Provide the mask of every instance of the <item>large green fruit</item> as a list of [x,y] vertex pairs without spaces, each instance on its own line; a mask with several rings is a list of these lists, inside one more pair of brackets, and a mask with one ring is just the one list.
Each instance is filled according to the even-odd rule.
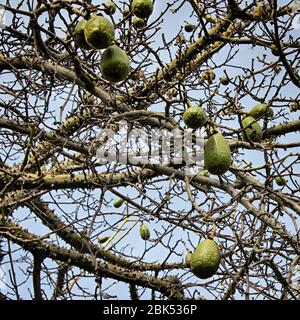
[[207,239],[198,245],[191,257],[190,266],[192,272],[198,277],[202,279],[206,279],[214,275],[218,269],[220,263],[221,257],[219,249],[217,244],[213,240]]
[[142,224],[140,228],[140,235],[143,240],[149,240],[150,236],[150,231],[148,227],[144,224]]
[[113,204],[114,207],[117,208],[121,207],[124,201],[122,198],[119,198],[115,199],[115,200]]
[[273,117],[274,114],[272,109],[269,107],[268,109],[268,105],[263,103],[259,104],[258,104],[251,109],[249,113],[252,118],[257,119],[266,114],[269,116],[267,117]]
[[115,33],[113,25],[105,18],[102,16],[93,15],[91,19],[86,23],[84,31],[85,39],[88,44],[92,47],[96,49],[102,49],[106,48],[111,45],[114,40],[115,37]]
[[184,112],[183,119],[184,123],[190,128],[195,129],[202,127],[206,122],[207,118],[206,117],[206,113],[204,109],[202,107],[198,106],[191,106]]
[[109,15],[113,15],[116,11],[116,6],[113,2],[110,1],[105,3],[104,4],[105,7],[104,12]]
[[205,145],[204,152],[204,163],[207,170],[212,174],[219,174],[217,175],[224,174],[230,168],[231,162],[231,153],[230,148],[228,143],[225,139],[222,134],[216,133],[210,137],[207,141]]
[[107,80],[111,82],[118,82],[124,80],[128,75],[130,71],[130,62],[128,57],[125,51],[118,47],[114,45],[106,49],[102,55],[100,62],[100,66],[103,77]]
[[73,36],[76,42],[79,46],[80,47],[87,50],[91,50],[93,48],[85,41],[84,31],[87,21],[84,19],[83,19],[79,21],[74,31]]
[[152,0],[133,0],[132,3],[132,11],[134,15],[140,18],[146,19],[147,18],[152,14],[153,10],[153,4]]
[[253,117],[249,116],[247,117],[246,117],[242,120],[242,124],[243,128],[247,128],[245,129],[243,135],[244,135],[244,139],[247,140],[247,137],[254,142],[258,142],[262,140],[263,136],[263,133],[261,128],[259,124]]

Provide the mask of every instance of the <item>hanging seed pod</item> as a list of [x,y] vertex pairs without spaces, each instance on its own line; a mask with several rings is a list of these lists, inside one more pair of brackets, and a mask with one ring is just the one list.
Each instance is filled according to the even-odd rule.
[[129,58],[124,50],[114,45],[107,48],[102,54],[100,62],[100,66],[103,77],[107,80],[111,82],[117,82],[122,81],[126,79],[130,71],[130,63]]
[[206,279],[214,275],[218,269],[220,263],[221,257],[218,245],[214,241],[210,239],[206,239],[198,245],[191,257],[190,266],[192,272],[198,277],[202,279]]
[[103,16],[93,15],[90,20],[86,23],[84,30],[85,39],[88,44],[93,48],[98,49],[102,49],[106,48],[111,45],[114,40],[115,36],[115,33],[113,25],[104,17]]
[[132,19],[132,24],[135,30],[142,29],[146,27],[146,21],[143,19],[136,17]]
[[206,169],[212,174],[220,175],[225,173],[230,168],[231,162],[231,153],[228,142],[225,139],[221,133],[216,133],[210,137],[207,141],[205,145],[204,152],[204,161]]
[[105,6],[104,12],[108,15],[113,15],[116,11],[116,6],[113,2],[109,1],[109,2],[104,3],[104,8]]
[[148,227],[144,224],[142,224],[140,228],[140,235],[143,240],[149,240],[150,236],[150,231]]
[[253,142],[257,142],[261,141],[263,137],[263,133],[261,128],[259,124],[253,117],[249,116],[247,117],[246,117],[242,120],[242,124],[243,128],[246,128],[243,133],[244,139],[247,140],[247,138],[253,141]]
[[184,122],[189,128],[196,129],[200,128],[206,123],[207,119],[205,110],[202,107],[198,106],[191,106],[184,112],[183,119]]
[[113,204],[114,207],[116,208],[120,208],[122,205],[124,201],[122,198],[119,198],[115,199],[115,200]]
[[85,38],[84,31],[87,21],[88,20],[83,19],[78,22],[74,31],[73,36],[75,40],[79,47],[84,49],[87,50],[92,50],[93,48],[86,42]]
[[286,179],[285,179],[281,176],[276,176],[275,179],[275,183],[279,186],[285,186],[287,182]]
[[152,14],[153,10],[153,4],[152,0],[133,0],[131,8],[134,15],[140,18],[145,19],[146,19]]
[[194,29],[194,25],[190,24],[186,24],[184,27],[184,29],[187,33],[191,33]]

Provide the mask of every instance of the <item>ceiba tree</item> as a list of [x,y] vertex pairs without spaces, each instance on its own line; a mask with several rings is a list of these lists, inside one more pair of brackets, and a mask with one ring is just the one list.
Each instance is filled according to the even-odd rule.
[[[35,7],[29,9],[27,1],[19,1],[18,9],[8,3],[3,7],[9,23],[0,30],[1,114],[0,214],[1,266],[16,276],[7,278],[7,297],[15,299],[28,298],[28,290],[35,299],[101,298],[116,297],[171,299],[299,299],[299,285],[294,281],[296,266],[300,264],[299,225],[300,204],[299,191],[299,64],[299,33],[293,29],[293,2],[282,5],[277,1],[254,1],[245,5],[244,1],[230,0],[220,2],[191,0],[154,3],[145,15],[135,8],[136,13],[145,21],[143,28],[136,28],[132,23],[136,18],[128,0],[125,4],[115,1],[116,11],[95,5],[90,1],[37,1]],[[192,175],[186,175],[185,163],[134,164],[100,163],[95,157],[97,149],[107,141],[98,136],[103,128],[118,132],[120,120],[125,120],[131,128],[160,129],[168,131],[186,129],[182,116],[190,103],[204,109],[206,120],[201,122],[205,140],[211,138],[210,147],[215,153],[216,140],[225,139],[223,171],[209,158],[209,168],[214,168],[209,176],[199,171]],[[126,53],[130,61],[130,68],[120,82],[110,82],[101,75],[100,62],[103,51],[86,44],[80,47],[73,36],[77,23],[83,19],[89,21],[95,13],[102,15],[114,26],[115,39],[111,36],[107,45],[116,45]],[[220,252],[216,260],[219,266],[208,279],[198,279],[184,260],[187,252],[193,252],[201,241],[213,238]],[[174,39],[174,28],[168,30],[168,21],[181,21]],[[20,265],[27,273],[25,282],[17,270]],[[117,290],[119,283],[128,285],[128,292]],[[78,35],[83,40],[85,23],[81,23]],[[194,26],[191,34],[184,29],[186,25]],[[253,112],[249,114],[251,107],[264,104]],[[275,177],[280,177],[284,183],[275,184]],[[141,225],[149,229],[142,231],[142,240],[139,234]],[[116,198],[120,205],[112,205]]]

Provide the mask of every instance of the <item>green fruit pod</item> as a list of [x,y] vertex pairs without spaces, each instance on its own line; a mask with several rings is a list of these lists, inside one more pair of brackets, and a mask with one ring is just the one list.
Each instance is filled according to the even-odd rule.
[[122,198],[119,198],[115,199],[115,200],[113,204],[114,207],[116,208],[120,208],[122,205],[124,201]]
[[201,279],[206,279],[214,275],[218,269],[221,259],[221,257],[218,245],[212,240],[206,239],[198,245],[191,257],[190,266],[191,272],[195,275]]
[[275,183],[279,186],[285,186],[287,182],[286,179],[285,179],[281,176],[276,176],[275,179]]
[[253,142],[257,142],[261,141],[263,137],[263,133],[261,128],[258,122],[253,117],[249,116],[247,117],[245,117],[242,121],[242,127],[245,128],[246,128],[243,133],[244,139],[247,140],[247,138],[253,141]]
[[111,45],[115,38],[115,33],[113,25],[104,17],[103,16],[93,15],[90,20],[88,20],[85,26],[84,31],[85,39],[88,44],[92,47],[96,49],[102,49],[106,48]]
[[192,256],[192,251],[191,253],[190,251],[186,253],[185,260],[185,264],[188,266],[190,266],[190,264]]
[[118,82],[124,80],[128,75],[130,71],[130,62],[128,57],[125,51],[118,47],[114,45],[107,48],[101,56],[100,65],[101,70],[103,77],[107,80],[111,82]]
[[191,33],[194,29],[194,25],[190,24],[186,24],[184,27],[184,29],[187,33]]
[[94,49],[86,42],[85,38],[84,31],[87,21],[88,20],[83,19],[78,22],[74,31],[73,36],[75,40],[79,47],[85,49],[85,50],[89,50]]
[[194,129],[196,129],[200,128],[206,123],[207,119],[206,113],[204,109],[202,107],[198,106],[191,106],[185,111],[183,116],[183,120],[187,127]]
[[153,10],[153,4],[152,0],[133,0],[131,6],[133,14],[138,17],[144,19],[146,19],[152,14]]
[[223,174],[229,170],[232,161],[230,148],[228,143],[225,139],[221,133],[216,133],[209,138],[206,143],[204,149],[204,163],[206,168],[211,174],[215,174],[219,175]]
[[140,228],[140,235],[143,240],[149,240],[150,236],[150,231],[148,227],[144,224],[142,224]]
[[251,109],[249,113],[249,115],[255,119],[257,119],[267,114],[268,117],[272,118],[274,115],[273,111],[267,104],[261,103],[262,104],[258,104]]
[[113,15],[116,11],[116,6],[113,2],[109,1],[109,2],[104,3],[104,8],[105,6],[104,12],[108,15]]

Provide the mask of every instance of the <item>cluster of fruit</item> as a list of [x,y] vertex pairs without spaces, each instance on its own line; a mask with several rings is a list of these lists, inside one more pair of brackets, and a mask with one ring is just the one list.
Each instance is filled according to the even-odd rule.
[[[193,253],[189,252],[186,254],[185,263],[197,277],[204,279],[208,278],[215,274],[219,266],[221,258],[220,252],[217,244],[212,239],[207,239],[200,243]],[[223,174],[230,169],[231,161],[231,151],[228,143],[221,133],[218,132],[209,137],[204,148],[204,165],[208,172],[212,174]],[[262,129],[258,121],[262,118],[272,118],[274,115],[273,111],[269,105],[261,103],[253,107],[249,112],[245,113],[244,117],[242,120],[243,138],[247,141],[260,142],[263,138],[263,134]],[[183,120],[187,127],[194,129],[202,128],[207,122],[207,116],[205,110],[200,106],[189,106],[183,116]],[[283,186],[288,182],[281,176],[276,176],[274,180],[278,186]]]
[[[82,19],[76,26],[73,36],[76,42],[82,49],[89,50],[105,49],[101,57],[100,64],[100,68],[104,79],[114,83],[126,79],[130,71],[130,63],[128,55],[124,50],[113,44],[115,37],[115,32],[113,24],[107,19],[101,15],[93,14],[89,20]],[[150,16],[153,10],[153,5],[152,0],[133,0],[131,4],[131,11],[136,16],[133,20],[133,25],[137,28],[143,28],[146,24],[145,20]],[[110,15],[114,14],[116,10],[116,5],[112,2],[108,2],[104,4],[104,12]],[[123,15],[127,15],[131,12],[123,12]]]
[[[221,256],[218,245],[214,241],[210,239],[206,239],[198,245],[194,252],[195,253],[188,252],[185,258],[186,267],[190,267],[191,271],[198,277],[202,279],[208,278],[215,274],[220,264]],[[143,222],[140,227],[140,237],[145,241],[150,239],[150,229]],[[115,208],[119,208],[123,205],[124,201],[122,198],[116,198],[113,204]],[[100,239],[105,241],[109,238],[105,237]]]
[[[204,148],[204,159],[205,167],[209,173],[221,175],[229,170],[231,163],[231,151],[228,143],[221,133],[218,132],[209,137]],[[242,121],[243,136],[246,141],[260,142],[263,137],[263,132],[258,120],[265,116],[269,117],[273,117],[273,110],[266,104],[258,104],[250,110],[250,112],[245,115]],[[187,127],[194,129],[202,128],[207,122],[207,116],[205,110],[200,106],[191,106],[183,113],[183,120]]]
[[[82,19],[77,25],[74,32],[74,36],[75,40],[80,47],[86,50],[101,49],[105,49],[101,57],[100,66],[103,77],[110,82],[118,82],[124,80],[128,76],[130,69],[130,64],[129,59],[125,51],[113,44],[115,37],[115,33],[114,26],[106,18],[101,15],[93,14],[89,20]],[[212,239],[206,239],[199,244],[193,253],[188,252],[185,259],[186,264],[197,277],[204,279],[213,276],[218,269],[220,263],[221,257],[220,251],[218,246]],[[205,167],[208,173],[220,175],[228,171],[232,161],[230,148],[228,143],[221,133],[217,132],[210,136],[205,145],[204,152],[204,159]],[[263,136],[262,130],[258,121],[263,117],[273,117],[273,111],[269,105],[265,104],[258,104],[247,113],[242,120],[243,137],[247,141],[258,142],[262,140]],[[135,29],[145,28],[146,24],[146,20],[151,14],[153,10],[153,5],[152,0],[133,0],[131,4],[131,11],[135,16],[131,23]],[[196,129],[203,127],[207,122],[207,116],[205,110],[199,106],[189,106],[183,116],[183,121],[189,128]],[[143,240],[150,240],[150,230],[143,222],[140,227],[140,235]],[[115,14],[116,9],[114,2],[108,2],[104,4],[104,12],[109,15]],[[203,80],[207,80],[210,84],[215,78],[215,74],[210,70],[203,75]],[[118,197],[114,202],[114,208],[120,208],[125,201]],[[287,182],[281,177],[277,175],[275,182],[279,185],[283,186]],[[184,27],[186,32],[192,32],[194,29],[194,25],[188,24]],[[226,77],[219,78],[222,85],[228,85],[230,80]],[[122,16],[126,17],[130,14],[130,10],[125,9]],[[101,243],[108,240],[109,236],[99,239]]]
[[[143,240],[149,240],[150,238],[150,230],[143,222],[140,227],[140,235]],[[119,208],[123,205],[124,201],[122,198],[116,198],[113,204],[115,208]]]

